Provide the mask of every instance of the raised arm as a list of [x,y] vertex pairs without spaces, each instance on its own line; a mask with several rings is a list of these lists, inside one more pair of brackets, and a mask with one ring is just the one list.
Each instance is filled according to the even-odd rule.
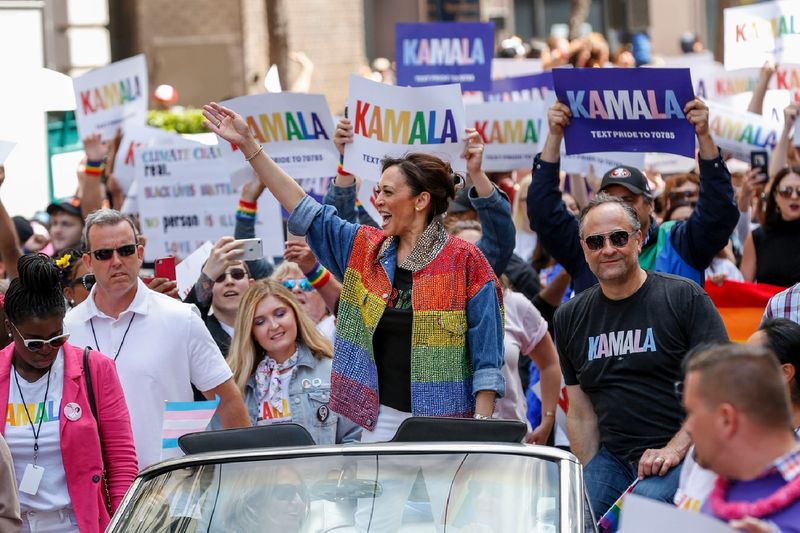
[[[14,224],[5,207],[0,198],[0,255],[5,263],[7,275],[10,280],[18,276],[17,263],[21,256],[20,245]],[[0,164],[0,189],[5,179],[5,172],[4,167]]]
[[[257,204],[259,199],[265,188],[261,181],[256,179],[244,184],[242,187],[239,204],[236,215],[236,220],[234,232],[234,238],[238,240],[254,238],[256,235],[255,229],[256,223]],[[250,271],[251,278],[256,280],[265,278],[272,274],[274,267],[271,261],[265,258],[259,259],[247,262],[247,266]]]
[[235,112],[214,102],[203,106],[203,114],[206,119],[202,124],[209,130],[237,146],[251,165],[259,179],[289,213],[292,213],[306,194],[299,184],[277,165],[263,149],[259,142],[255,138],[245,120]]
[[769,163],[769,176],[772,177],[788,165],[788,155],[790,147],[790,141],[798,115],[800,112],[800,105],[796,104],[791,104],[784,109],[784,126],[780,137],[771,155]]
[[86,164],[78,170],[82,185],[81,190],[81,213],[84,219],[93,212],[102,207],[104,192],[102,180],[108,148],[103,142],[99,133],[94,133],[83,139],[86,156]]
[[747,111],[751,113],[759,114],[759,115],[763,114],[763,104],[768,85],[770,80],[775,73],[776,67],[771,61],[767,61],[762,67],[760,71],[757,83],[752,93],[752,96]]

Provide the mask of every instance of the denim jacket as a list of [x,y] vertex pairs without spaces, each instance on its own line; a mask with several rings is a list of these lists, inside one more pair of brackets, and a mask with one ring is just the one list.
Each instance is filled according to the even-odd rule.
[[[304,344],[298,343],[298,361],[293,370],[289,388],[289,400],[292,412],[292,422],[300,425],[307,429],[317,444],[334,444],[358,442],[360,438],[361,428],[347,418],[328,409],[330,389],[331,358],[317,359]],[[256,384],[254,375],[248,379],[244,394],[244,401],[252,423],[256,424],[259,417],[259,403],[256,396]]]

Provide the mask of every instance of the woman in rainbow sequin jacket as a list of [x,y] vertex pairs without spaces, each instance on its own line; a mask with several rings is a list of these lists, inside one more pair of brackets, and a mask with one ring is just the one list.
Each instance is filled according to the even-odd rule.
[[[265,153],[242,117],[214,102],[203,107],[207,128],[240,148],[262,182],[290,214],[289,232],[307,237],[308,243],[321,263],[343,282],[338,312],[331,382],[330,408],[365,428],[361,441],[390,440],[400,422],[407,416],[490,417],[496,397],[504,394],[502,293],[497,279],[482,253],[473,245],[446,233],[441,220],[460,178],[454,174],[449,164],[434,156],[418,153],[384,160],[382,176],[375,192],[375,204],[382,218],[381,229],[349,223],[338,217],[334,208],[317,203]],[[473,130],[466,135],[465,156],[469,175],[481,174],[483,143]]]

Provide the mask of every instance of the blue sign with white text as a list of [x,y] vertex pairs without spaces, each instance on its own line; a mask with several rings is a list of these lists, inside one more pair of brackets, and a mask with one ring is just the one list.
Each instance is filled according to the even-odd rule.
[[491,67],[494,43],[494,24],[477,22],[461,23],[400,23],[396,25],[396,50],[397,82],[398,86],[427,86],[460,83],[462,90],[489,90],[491,86]]
[[686,119],[684,108],[694,97],[689,69],[645,68],[581,68],[559,69],[552,70],[554,87],[558,101],[568,106],[571,112],[570,124],[565,129],[565,148],[568,155],[585,153],[617,151],[622,152],[662,152],[694,157],[695,151],[694,127]]

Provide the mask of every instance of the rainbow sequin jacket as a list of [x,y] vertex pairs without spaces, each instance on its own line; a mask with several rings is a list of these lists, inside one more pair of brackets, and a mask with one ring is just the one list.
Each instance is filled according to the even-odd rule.
[[[416,416],[470,417],[474,411],[474,393],[481,390],[493,390],[500,396],[504,395],[502,292],[491,268],[477,247],[447,234],[437,218],[425,231],[412,252],[401,266],[413,272],[413,319],[411,365],[411,384],[412,414]],[[330,408],[370,431],[376,426],[379,404],[378,378],[371,338],[386,307],[396,267],[396,239],[385,236],[381,230],[344,221],[337,216],[334,208],[322,205],[306,195],[289,218],[289,232],[298,235],[306,235],[308,243],[320,262],[343,282],[337,317],[337,329],[331,380]]]

